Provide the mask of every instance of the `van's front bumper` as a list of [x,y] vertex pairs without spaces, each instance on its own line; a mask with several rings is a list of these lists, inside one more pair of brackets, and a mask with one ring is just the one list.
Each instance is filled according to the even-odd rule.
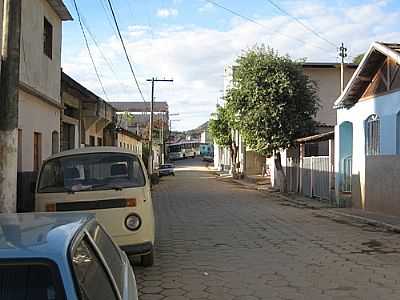
[[145,242],[145,243],[130,245],[128,245],[120,246],[121,250],[125,252],[128,255],[136,255],[147,254],[153,251],[153,243],[149,242]]

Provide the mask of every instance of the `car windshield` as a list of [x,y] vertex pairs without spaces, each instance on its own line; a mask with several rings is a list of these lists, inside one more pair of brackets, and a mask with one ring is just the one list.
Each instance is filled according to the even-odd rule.
[[39,180],[38,193],[72,192],[100,190],[121,189],[129,187],[140,187],[145,185],[145,179],[141,165],[138,159],[135,155],[119,153],[92,153],[90,154],[85,154],[62,157],[50,160],[43,167]]

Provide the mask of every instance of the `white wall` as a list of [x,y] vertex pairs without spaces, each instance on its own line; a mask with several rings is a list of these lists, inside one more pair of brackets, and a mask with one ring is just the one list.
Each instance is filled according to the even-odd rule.
[[230,151],[228,147],[224,147],[214,143],[214,166],[217,170],[221,171],[223,170],[223,166],[225,166],[225,171],[229,171],[228,168],[231,164],[231,160]]
[[28,172],[33,171],[33,158],[34,132],[42,133],[42,158],[43,160],[49,157],[52,153],[52,133],[55,129],[60,134],[60,110],[56,107],[52,106],[29,94],[21,91],[19,93],[19,103],[18,128],[22,130],[22,163],[21,161],[22,172]]
[[[46,0],[22,0],[21,49],[20,74],[20,80],[42,93],[60,103],[61,67],[61,50],[62,28],[61,20],[50,6]],[[43,53],[43,39],[44,17],[46,17],[53,27],[53,51],[52,60]]]
[[[352,169],[353,177],[359,178],[361,197],[360,201],[364,202],[365,196],[365,190],[364,186],[365,178],[365,121],[371,114],[377,114],[380,119],[380,151],[381,155],[392,155],[396,154],[396,116],[400,109],[400,92],[396,92],[362,101],[360,101],[355,105],[349,109],[341,109],[337,110],[337,124],[335,132],[335,153],[339,153],[340,147],[339,125],[346,121],[353,123],[353,160]],[[340,157],[336,154],[335,161],[335,170],[339,170],[340,162]]]

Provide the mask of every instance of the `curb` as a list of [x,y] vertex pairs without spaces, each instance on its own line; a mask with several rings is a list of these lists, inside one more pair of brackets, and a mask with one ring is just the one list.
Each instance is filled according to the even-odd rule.
[[325,210],[324,214],[326,213],[333,217],[336,216],[348,218],[360,223],[369,225],[375,227],[381,228],[394,233],[400,233],[400,226],[390,224],[385,222],[370,218],[356,215],[335,210],[335,206],[331,206],[315,205],[307,201],[297,200],[291,198],[278,192],[269,191],[261,188],[257,188],[254,184],[250,184],[237,179],[232,179],[232,181],[236,183],[258,191],[266,195],[273,195],[281,199],[292,203],[299,206],[315,210]]
[[318,203],[319,204],[314,204],[312,200],[308,201],[298,200],[291,198],[279,192],[280,191],[269,190],[259,187],[258,188],[256,184],[250,184],[237,179],[232,179],[232,181],[239,184],[258,191],[266,195],[271,195],[271,194],[285,201],[295,204],[295,205],[315,210],[317,209],[321,209],[334,208],[331,206],[325,205]]
[[396,233],[400,233],[400,226],[394,225],[381,221],[380,221],[366,217],[358,216],[359,215],[350,214],[333,210],[328,212],[332,215],[334,215],[349,218],[361,223],[380,228],[382,228],[388,231]]

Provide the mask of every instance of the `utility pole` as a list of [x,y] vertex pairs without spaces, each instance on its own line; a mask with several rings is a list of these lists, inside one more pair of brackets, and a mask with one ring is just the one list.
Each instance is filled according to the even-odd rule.
[[165,151],[164,134],[164,113],[162,113],[162,123],[161,138],[162,146],[161,159],[161,163],[164,164],[165,162]]
[[343,93],[344,89],[344,60],[347,56],[347,48],[344,47],[344,43],[342,43],[340,48],[339,49],[339,55],[341,58],[341,93]]
[[17,177],[18,151],[17,147],[18,143],[18,95],[19,75],[20,53],[21,19],[21,0],[4,0],[3,25],[1,56],[0,100],[0,212],[5,213],[16,212],[17,194]]
[[159,79],[152,77],[154,78],[148,79],[147,80],[147,81],[152,83],[151,101],[150,110],[150,114],[149,135],[149,149],[148,172],[150,176],[153,174],[153,151],[152,147],[153,143],[153,122],[154,102],[154,96],[155,82],[173,82],[173,80],[171,79]]

